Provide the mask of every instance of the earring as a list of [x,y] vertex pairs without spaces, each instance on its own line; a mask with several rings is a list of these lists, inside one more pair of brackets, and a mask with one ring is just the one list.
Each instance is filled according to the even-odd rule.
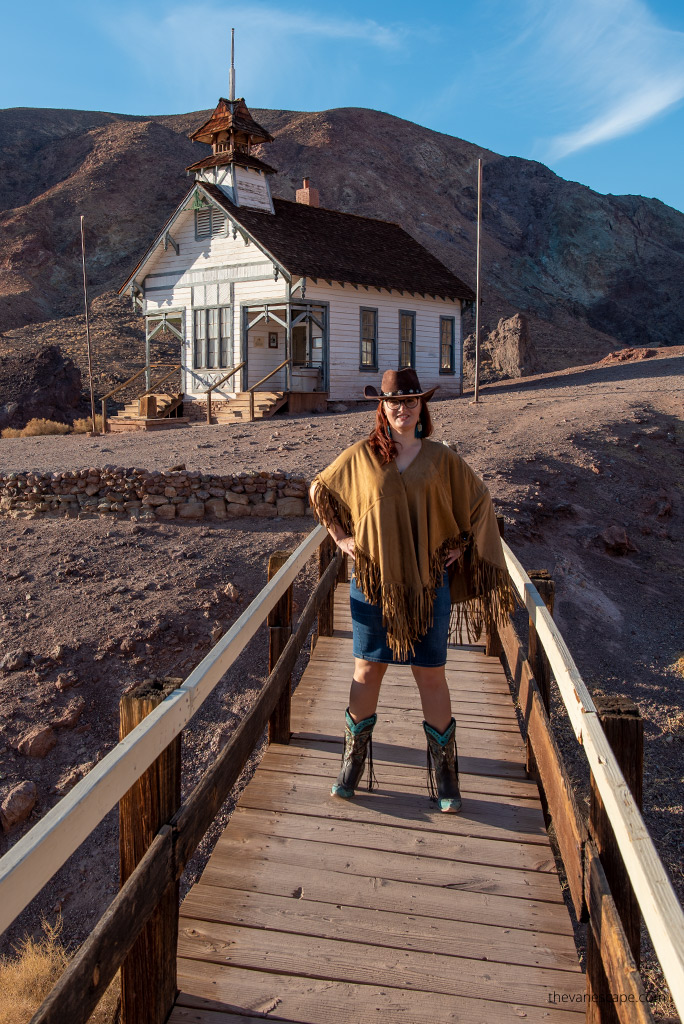
[[386,434],[387,437],[391,439],[391,430],[389,424],[386,424],[385,430]]
[[422,422],[419,420],[416,425],[415,430],[415,437],[418,438],[421,436],[423,428]]

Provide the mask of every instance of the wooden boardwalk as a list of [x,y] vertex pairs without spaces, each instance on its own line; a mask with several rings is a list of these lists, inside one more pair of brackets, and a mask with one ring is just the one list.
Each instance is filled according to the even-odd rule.
[[241,799],[203,874],[181,905],[178,950],[178,996],[170,1024],[226,1024],[261,1016],[280,1021],[433,1024],[455,1021],[482,1024],[521,1020],[569,1023],[585,1013],[585,985],[542,816],[536,784],[525,776],[523,747],[505,675],[498,661],[473,648],[450,648],[447,672],[454,707],[464,805],[460,815],[439,814],[426,796],[425,746],[418,693],[409,669],[389,669],[383,684],[374,741],[374,759],[379,788],[369,793],[362,787],[350,803],[328,795],[340,763],[343,716],[353,667],[347,586],[337,587],[334,637],[320,638],[292,702],[292,743],[271,745]]

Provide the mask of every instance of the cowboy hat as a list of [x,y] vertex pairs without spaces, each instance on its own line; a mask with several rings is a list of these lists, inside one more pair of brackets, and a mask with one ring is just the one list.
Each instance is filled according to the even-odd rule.
[[422,398],[426,401],[430,399],[439,385],[422,392],[418,377],[414,369],[406,367],[399,370],[388,370],[383,374],[380,392],[372,385],[367,385],[364,389],[364,397],[369,400],[376,400],[381,401],[388,398],[413,397]]

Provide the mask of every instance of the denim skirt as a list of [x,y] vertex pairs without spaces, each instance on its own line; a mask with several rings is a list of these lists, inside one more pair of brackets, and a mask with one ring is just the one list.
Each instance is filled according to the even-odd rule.
[[385,628],[382,623],[382,612],[379,606],[368,602],[352,577],[350,585],[350,600],[353,629],[353,656],[369,661],[388,664],[413,665],[420,667],[437,667],[445,665],[447,658],[447,647],[451,607],[448,575],[445,571],[442,583],[436,590],[433,608],[433,623],[415,643],[414,653],[402,660],[395,658],[387,644]]

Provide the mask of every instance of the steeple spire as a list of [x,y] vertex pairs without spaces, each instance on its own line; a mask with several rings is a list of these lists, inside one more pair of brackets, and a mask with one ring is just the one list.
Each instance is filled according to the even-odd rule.
[[229,100],[232,106],[235,100],[235,77],[234,54],[234,42],[235,32],[234,28],[231,28],[231,63],[229,81]]

